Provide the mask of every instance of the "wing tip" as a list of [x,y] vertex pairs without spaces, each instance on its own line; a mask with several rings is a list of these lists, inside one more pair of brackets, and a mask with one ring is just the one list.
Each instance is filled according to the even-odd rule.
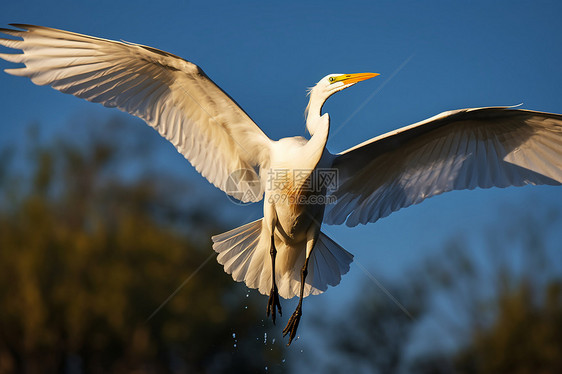
[[14,63],[22,63],[24,54],[20,53],[11,54],[7,53],[0,53],[0,59],[6,60],[6,61]]
[[16,23],[9,23],[9,27],[10,26],[21,29],[27,31],[32,28],[37,28],[40,26],[30,25],[32,24]]
[[9,35],[14,36],[18,36],[23,32],[27,32],[33,26],[31,25],[19,24],[15,23],[11,23],[8,25],[15,28],[17,29],[15,29],[0,27],[0,32]]
[[12,68],[4,69],[4,72],[10,75],[15,76],[23,76],[23,77],[27,76],[26,68],[25,67],[23,68]]

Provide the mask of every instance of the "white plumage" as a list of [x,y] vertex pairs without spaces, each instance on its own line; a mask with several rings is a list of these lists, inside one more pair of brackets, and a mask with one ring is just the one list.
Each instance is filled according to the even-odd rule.
[[[325,148],[330,126],[329,116],[321,113],[323,104],[332,94],[379,74],[332,74],[325,77],[311,90],[307,114],[307,128],[312,136],[308,139],[297,137],[271,141],[238,105],[206,76],[198,66],[171,54],[146,46],[102,39],[44,27],[16,24],[18,30],[4,29],[0,31],[15,38],[0,39],[1,46],[22,50],[23,54],[0,54],[0,58],[26,67],[5,70],[10,74],[27,77],[39,85],[49,85],[58,90],[109,107],[115,107],[143,119],[176,147],[204,177],[223,191],[244,202],[264,200],[264,218],[212,237],[218,261],[234,279],[269,296],[267,311],[275,321],[276,313],[281,311],[278,294],[287,299],[299,295],[299,303],[284,330],[290,344],[296,333],[302,312],[302,298],[325,291],[328,285],[335,286],[349,269],[353,256],[319,230],[322,223],[355,225],[373,222],[399,209],[451,190],[545,184],[558,185],[562,183],[562,115],[499,107],[465,109],[448,112],[372,139],[337,155],[332,154]],[[325,170],[337,172],[337,184],[310,186]]]
[[[232,172],[241,169],[253,170],[267,161],[267,151],[270,141],[241,108],[226,94],[210,80],[198,66],[176,56],[150,47],[102,39],[44,27],[21,25],[27,32],[2,29],[2,33],[25,38],[21,40],[1,39],[0,45],[23,50],[24,54],[0,54],[7,61],[25,64],[26,68],[6,69],[12,75],[29,77],[36,85],[49,85],[58,90],[109,107],[116,107],[144,120],[177,148],[203,176],[224,192],[227,178]],[[247,178],[258,178],[254,173]]]
[[[224,266],[224,270],[233,277],[234,281],[245,282],[248,287],[257,289],[263,294],[269,294],[272,282],[271,276],[272,274],[269,249],[270,245],[266,235],[261,235],[262,227],[262,219],[255,221],[222,234],[213,237],[213,248],[218,254],[217,261]],[[326,291],[328,285],[335,286],[341,281],[341,275],[349,272],[349,264],[353,261],[353,256],[321,231],[319,237],[311,257],[307,279],[304,290],[304,297],[311,295],[316,295]],[[300,271],[305,259],[305,246],[293,248],[286,245],[282,240],[277,240],[276,244],[278,264],[276,274],[276,279],[281,297],[288,299],[299,295],[301,281],[300,276]],[[280,262],[290,256],[292,251],[296,256],[292,263],[284,266]],[[284,268],[288,269],[284,273],[278,270]],[[296,262],[301,266],[295,266]]]
[[374,222],[401,208],[419,203],[425,199],[452,190],[546,184],[559,185],[562,181],[562,131],[561,116],[557,114],[489,107],[487,108],[465,109],[446,112],[429,119],[377,137],[339,154],[331,165],[339,170],[340,182],[337,190],[333,192],[337,199],[337,204],[329,206],[324,221],[329,224],[345,224],[352,226]]

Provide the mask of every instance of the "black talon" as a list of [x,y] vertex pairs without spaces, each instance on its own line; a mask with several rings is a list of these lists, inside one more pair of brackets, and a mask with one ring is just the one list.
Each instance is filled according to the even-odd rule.
[[302,307],[300,302],[295,311],[290,318],[286,326],[283,331],[283,337],[285,337],[288,333],[289,335],[289,341],[286,346],[289,346],[296,335],[302,313]]
[[282,316],[282,311],[281,304],[280,304],[278,291],[276,285],[274,285],[271,289],[267,306],[267,310],[266,313],[267,317],[269,317],[271,312],[271,314],[273,323],[275,326],[276,315],[276,311],[278,311],[280,316]]
[[306,258],[304,265],[301,271],[301,282],[299,302],[295,311],[290,318],[287,325],[283,331],[283,338],[289,333],[289,341],[287,345],[288,347],[296,335],[302,313],[302,304],[304,293],[305,280],[308,273],[308,270],[307,270],[309,258]]

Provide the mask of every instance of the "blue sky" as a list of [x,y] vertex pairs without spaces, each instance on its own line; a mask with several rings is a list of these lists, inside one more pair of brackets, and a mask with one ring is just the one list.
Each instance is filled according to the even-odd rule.
[[[304,109],[307,103],[306,90],[326,74],[371,71],[382,75],[334,96],[323,109],[331,114],[332,129],[342,128],[328,142],[331,152],[339,152],[374,136],[421,120],[446,110],[468,107],[523,104],[523,108],[562,113],[562,33],[559,25],[562,3],[555,1],[436,1],[428,2],[408,1],[287,1],[275,3],[260,1],[145,1],[125,2],[104,0],[81,2],[67,0],[54,2],[24,1],[4,2],[0,16],[1,28],[13,22],[44,25],[111,39],[121,39],[148,45],[174,53],[201,66],[210,77],[234,98],[271,138],[304,135]],[[562,187],[525,187],[517,188],[453,192],[427,200],[421,204],[398,212],[374,224],[353,229],[329,226],[324,230],[348,250],[376,277],[396,278],[451,237],[460,235],[473,243],[488,227],[496,227],[516,213],[524,215],[527,210],[562,205]],[[117,112],[32,84],[28,80],[1,73],[0,78],[0,146],[22,142],[25,126],[35,121],[47,132],[56,132],[60,125],[85,114],[101,120]],[[340,285],[308,303],[334,304],[343,297],[352,293],[357,282],[367,278],[358,266],[353,266]],[[172,147],[162,146],[162,158],[180,174],[188,175],[198,185],[213,189]],[[228,201],[219,190],[210,195]],[[1,61],[0,68],[7,68],[11,64]]]

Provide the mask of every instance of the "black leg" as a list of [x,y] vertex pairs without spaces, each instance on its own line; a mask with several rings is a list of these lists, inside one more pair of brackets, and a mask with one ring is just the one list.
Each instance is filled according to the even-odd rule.
[[278,291],[275,279],[275,260],[277,251],[276,250],[274,242],[274,237],[272,234],[271,241],[271,246],[270,251],[272,266],[272,288],[270,292],[267,308],[266,314],[268,318],[271,312],[273,324],[275,324],[276,316],[276,309],[278,309],[279,315],[282,315],[282,309],[280,304]]
[[287,346],[289,346],[296,334],[302,313],[302,304],[304,292],[305,280],[308,272],[307,270],[309,258],[306,258],[304,265],[301,271],[301,280],[300,295],[299,302],[295,311],[290,318],[287,325],[283,331],[283,336],[289,335],[289,341]]

